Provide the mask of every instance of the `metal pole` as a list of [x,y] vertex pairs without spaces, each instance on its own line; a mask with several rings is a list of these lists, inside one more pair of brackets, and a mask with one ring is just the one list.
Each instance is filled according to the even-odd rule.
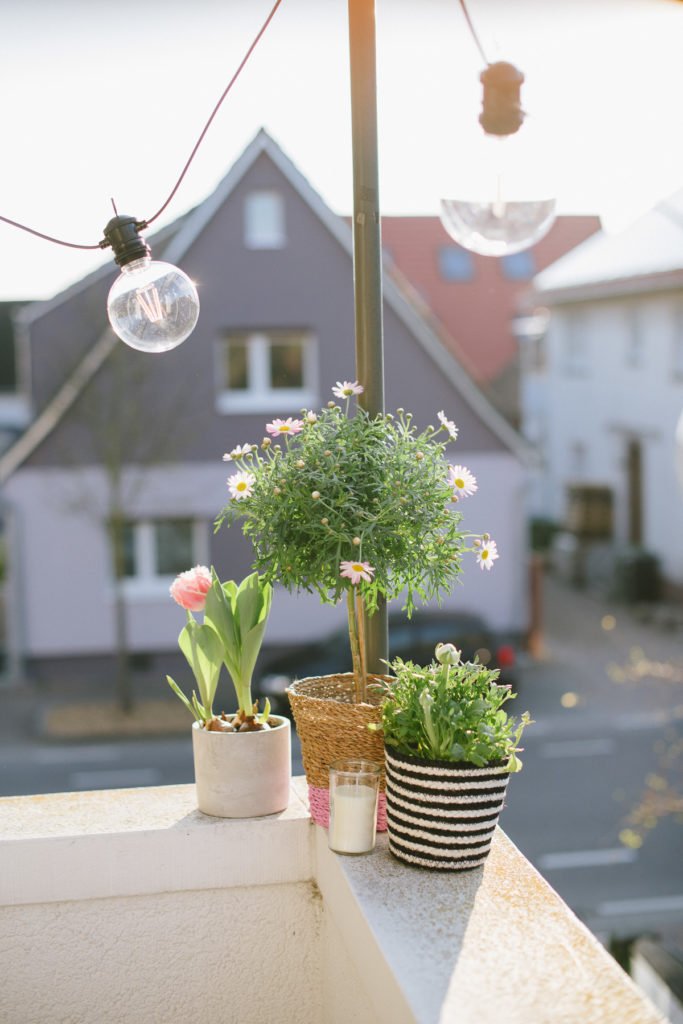
[[[378,171],[376,61],[375,32],[375,0],[349,0],[350,77],[351,82],[353,188],[354,193],[353,228],[356,368],[357,378],[365,388],[359,403],[372,415],[384,412],[384,398],[382,269]],[[386,670],[381,660],[388,657],[387,606],[383,601],[377,612],[366,621],[367,665],[369,672],[382,672]]]

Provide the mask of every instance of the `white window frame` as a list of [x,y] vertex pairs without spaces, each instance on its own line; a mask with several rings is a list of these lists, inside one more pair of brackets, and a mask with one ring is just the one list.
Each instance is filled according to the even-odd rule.
[[583,314],[575,314],[565,321],[563,343],[563,366],[564,374],[569,377],[586,377],[590,375],[590,340],[587,330],[588,318]]
[[673,327],[671,355],[671,365],[673,378],[677,381],[683,381],[683,304],[677,304],[674,308]]
[[192,532],[192,550],[191,563],[185,568],[189,569],[198,564],[208,564],[209,557],[208,531],[206,522],[180,514],[170,516],[158,517],[136,520],[130,519],[126,521],[133,527],[133,540],[135,575],[124,577],[121,582],[124,595],[137,598],[144,597],[157,598],[162,595],[167,595],[170,586],[175,578],[175,574],[161,574],[156,571],[155,527],[168,519],[190,519]]
[[284,197],[276,189],[260,189],[248,193],[244,200],[243,215],[243,240],[245,248],[252,250],[279,250],[287,245],[285,208]]
[[645,321],[644,312],[639,306],[632,306],[626,313],[625,346],[625,365],[630,369],[638,370],[642,368],[645,356]]
[[216,378],[219,388],[216,401],[217,411],[221,413],[246,412],[262,413],[296,411],[316,404],[318,400],[318,351],[317,340],[312,333],[303,331],[301,337],[303,352],[303,388],[272,388],[270,378],[270,347],[277,344],[277,331],[270,334],[261,331],[245,334],[247,345],[247,389],[232,390],[222,387],[225,364],[224,349],[230,342],[229,335],[218,342],[216,348]]

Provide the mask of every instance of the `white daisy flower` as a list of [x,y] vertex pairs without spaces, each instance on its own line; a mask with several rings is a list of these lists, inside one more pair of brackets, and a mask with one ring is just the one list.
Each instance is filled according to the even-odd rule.
[[449,483],[454,491],[453,500],[474,494],[478,488],[475,477],[466,467],[459,465],[449,466],[448,477]]
[[241,500],[248,497],[252,494],[255,482],[255,478],[253,474],[246,472],[238,472],[229,477],[227,483],[232,498],[236,500]]
[[334,395],[339,398],[349,398],[354,395],[358,395],[362,393],[364,389],[362,385],[357,381],[353,382],[345,381],[341,382],[337,381],[336,386],[331,389]]
[[453,421],[447,419],[445,415],[444,411],[439,411],[437,415],[442,427],[448,432],[450,439],[454,441],[457,440],[458,434],[458,429]]
[[487,540],[483,540],[476,551],[477,563],[482,570],[490,570],[493,566],[493,562],[499,557],[496,542],[490,538]]
[[223,461],[228,462],[247,456],[252,453],[252,445],[247,444],[236,447],[228,453],[223,455]]

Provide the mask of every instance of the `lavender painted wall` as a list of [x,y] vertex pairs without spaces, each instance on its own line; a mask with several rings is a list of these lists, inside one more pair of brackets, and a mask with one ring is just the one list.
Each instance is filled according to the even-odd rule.
[[[11,564],[13,594],[23,631],[21,642],[25,656],[44,659],[111,653],[114,644],[113,579],[105,532],[111,478],[101,467],[112,459],[124,469],[123,502],[129,517],[189,516],[201,522],[205,531],[204,557],[226,577],[240,578],[250,569],[250,549],[237,527],[213,535],[212,522],[227,498],[222,453],[239,443],[260,441],[268,418],[299,412],[297,407],[226,414],[217,410],[216,343],[230,329],[306,328],[318,339],[317,404],[326,403],[335,380],[354,378],[353,268],[350,254],[302,190],[294,186],[267,153],[259,154],[179,261],[198,284],[202,306],[198,326],[186,344],[160,357],[137,353],[120,344],[78,400],[8,482],[4,491],[23,527]],[[435,421],[441,408],[459,425],[460,437],[452,458],[469,465],[480,481],[480,492],[467,502],[465,526],[477,532],[487,529],[497,538],[502,556],[493,574],[479,572],[473,558],[452,601],[456,607],[480,611],[499,629],[521,631],[526,627],[524,508],[525,469],[487,416],[460,393],[421,343],[414,328],[385,301],[385,353],[387,408],[402,405],[414,412],[419,426]],[[97,276],[91,286],[33,323],[34,385],[42,406],[78,357],[100,334],[106,288]],[[131,650],[172,651],[181,623],[164,579],[150,589],[130,588],[127,597]],[[287,245],[280,250],[249,250],[243,244],[243,201],[253,189],[277,189],[285,203]],[[275,644],[331,633],[344,618],[340,609],[321,608],[316,599],[277,597],[268,638]]]

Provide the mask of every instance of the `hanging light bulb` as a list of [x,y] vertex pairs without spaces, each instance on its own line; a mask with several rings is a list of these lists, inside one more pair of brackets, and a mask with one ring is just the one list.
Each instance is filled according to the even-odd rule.
[[186,274],[171,264],[152,260],[149,247],[139,233],[143,226],[132,217],[118,214],[105,226],[103,246],[112,246],[117,264],[121,267],[121,273],[110,289],[107,302],[108,317],[113,330],[126,344],[140,351],[159,353],[170,350],[181,344],[190,335],[196,324],[199,312],[199,300],[195,286]]
[[554,222],[556,202],[549,184],[542,180],[543,172],[538,153],[533,150],[533,132],[526,124],[520,133],[524,119],[519,95],[525,76],[510,63],[498,62],[487,67],[480,76],[484,88],[482,113],[479,119],[483,132],[468,150],[453,180],[452,198],[441,200],[441,221],[448,234],[463,247],[484,255],[501,256],[521,251],[535,243],[548,232]]

